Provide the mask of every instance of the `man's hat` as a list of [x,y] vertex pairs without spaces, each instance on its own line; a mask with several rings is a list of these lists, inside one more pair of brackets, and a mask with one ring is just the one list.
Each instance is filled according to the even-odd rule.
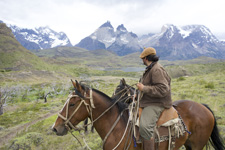
[[150,47],[146,48],[145,47],[142,53],[141,52],[140,58],[142,59],[147,56],[150,55],[156,55],[156,50],[154,48]]

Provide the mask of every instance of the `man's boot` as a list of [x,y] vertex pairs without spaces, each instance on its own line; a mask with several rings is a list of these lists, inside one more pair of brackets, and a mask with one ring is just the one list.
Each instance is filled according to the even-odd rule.
[[152,137],[150,140],[147,140],[143,139],[143,150],[154,150],[154,141]]

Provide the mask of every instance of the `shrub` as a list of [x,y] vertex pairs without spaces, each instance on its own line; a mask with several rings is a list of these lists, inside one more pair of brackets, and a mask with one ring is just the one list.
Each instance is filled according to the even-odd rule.
[[178,81],[182,81],[186,80],[185,77],[181,76],[183,77],[180,77],[176,80]]
[[28,133],[21,137],[17,138],[14,140],[13,141],[9,148],[7,148],[11,150],[22,149],[32,149],[32,147],[39,147],[44,141],[43,136],[42,138],[42,134],[33,132],[29,133]]
[[206,84],[205,87],[205,88],[214,89],[215,87],[213,82],[210,82]]

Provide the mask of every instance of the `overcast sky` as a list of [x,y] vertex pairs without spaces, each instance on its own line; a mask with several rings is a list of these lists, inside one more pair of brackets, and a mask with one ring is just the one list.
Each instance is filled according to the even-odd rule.
[[94,32],[100,26],[107,21],[111,22],[112,26],[116,29],[118,25],[123,24],[129,32],[134,32],[139,36],[143,34],[154,33],[160,32],[161,28],[164,24],[173,24],[177,26],[196,24],[204,25],[210,29],[212,33],[216,35],[220,39],[225,39],[225,0],[0,0],[0,19],[4,22],[16,25],[20,27],[33,28],[43,26],[48,26],[52,29],[58,32],[62,31],[67,34],[72,44],[77,44],[80,40]]

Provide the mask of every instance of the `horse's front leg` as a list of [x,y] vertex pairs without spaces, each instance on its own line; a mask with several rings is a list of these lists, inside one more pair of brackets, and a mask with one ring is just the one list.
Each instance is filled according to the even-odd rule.
[[88,122],[88,118],[84,121],[85,133],[86,135],[88,132],[88,125],[87,127]]

